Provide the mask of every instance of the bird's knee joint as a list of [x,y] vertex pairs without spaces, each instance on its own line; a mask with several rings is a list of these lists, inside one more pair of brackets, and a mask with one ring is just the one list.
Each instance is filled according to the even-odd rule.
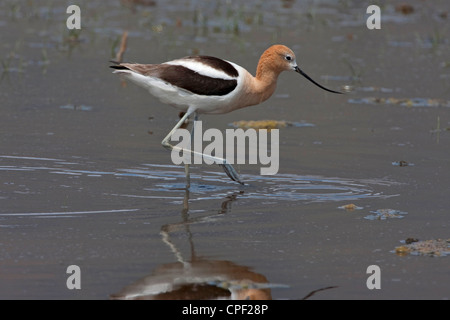
[[173,148],[173,147],[168,141],[164,140],[161,142],[161,144],[164,148],[169,149],[169,150]]

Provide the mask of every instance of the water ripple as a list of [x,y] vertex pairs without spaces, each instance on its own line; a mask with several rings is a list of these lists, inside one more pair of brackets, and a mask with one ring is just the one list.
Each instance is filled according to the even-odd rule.
[[[369,198],[386,198],[396,196],[383,193],[386,188],[398,183],[381,179],[350,179],[335,177],[309,176],[292,174],[279,174],[272,176],[250,175],[241,175],[247,185],[241,186],[233,182],[221,171],[205,171],[205,166],[192,167],[190,192],[192,201],[197,201],[213,199],[222,199],[231,193],[238,191],[240,192],[239,198],[272,201],[306,201],[310,202],[327,201],[352,201]],[[85,163],[81,161],[75,163],[58,159],[9,156],[0,156],[1,162],[10,162],[14,159],[14,165],[7,163],[0,165],[0,171],[6,171],[11,173],[13,181],[17,178],[23,180],[24,176],[34,173],[40,174],[39,180],[49,179],[46,175],[59,175],[62,181],[56,180],[67,188],[71,187],[73,178],[100,179],[108,177],[115,179],[151,179],[155,181],[154,185],[145,188],[133,190],[126,189],[103,194],[116,197],[159,199],[179,199],[179,194],[172,196],[174,192],[178,193],[185,188],[185,179],[184,170],[181,166],[167,165],[142,164],[132,168],[104,169],[102,165],[90,161]],[[41,166],[42,160],[47,161],[48,166]],[[84,184],[90,184],[87,180]],[[85,167],[94,168],[90,170]],[[109,184],[105,180],[105,185]]]

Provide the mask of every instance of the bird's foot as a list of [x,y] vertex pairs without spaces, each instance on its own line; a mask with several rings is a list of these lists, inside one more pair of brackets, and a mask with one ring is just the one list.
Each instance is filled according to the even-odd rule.
[[222,163],[224,164],[219,164],[230,179],[231,179],[243,185],[245,184],[240,180],[240,178],[238,174],[233,167],[233,166],[227,163]]

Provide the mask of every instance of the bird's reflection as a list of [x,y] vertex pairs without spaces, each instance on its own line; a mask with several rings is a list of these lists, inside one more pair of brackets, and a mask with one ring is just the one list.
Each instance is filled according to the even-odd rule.
[[[211,216],[197,217],[189,217],[189,191],[186,190],[180,222],[164,225],[161,229],[162,240],[175,255],[177,262],[162,265],[157,268],[149,275],[124,288],[118,293],[111,295],[111,299],[197,299],[245,299],[256,300],[271,299],[271,288],[280,286],[269,283],[265,276],[252,271],[250,267],[238,265],[230,261],[222,260],[212,260],[197,256],[194,246],[194,241],[189,225],[210,221]],[[186,232],[191,254],[189,258],[185,258],[171,238],[171,232]],[[230,210],[231,204],[244,192],[240,191],[227,196],[217,214],[225,214]]]

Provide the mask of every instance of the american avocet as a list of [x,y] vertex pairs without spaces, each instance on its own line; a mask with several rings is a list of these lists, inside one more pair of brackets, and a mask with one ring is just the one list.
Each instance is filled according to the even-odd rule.
[[[284,71],[293,71],[298,72],[320,88],[333,93],[341,93],[323,87],[312,79],[298,67],[295,55],[292,50],[283,45],[273,45],[262,54],[258,64],[255,78],[247,70],[232,62],[209,56],[190,56],[160,64],[146,64],[122,63],[111,66],[118,73],[140,86],[144,87],[153,95],[165,103],[185,112],[177,124],[161,142],[164,147],[170,150],[178,147],[169,144],[172,134],[193,114],[197,120],[197,114],[224,114],[245,107],[259,104],[268,99],[275,92],[278,75]],[[210,158],[222,166],[227,175],[233,180],[242,184],[239,176],[231,165],[224,159],[197,153],[191,150],[186,150],[191,153]],[[186,164],[187,187],[189,187],[189,168]]]

